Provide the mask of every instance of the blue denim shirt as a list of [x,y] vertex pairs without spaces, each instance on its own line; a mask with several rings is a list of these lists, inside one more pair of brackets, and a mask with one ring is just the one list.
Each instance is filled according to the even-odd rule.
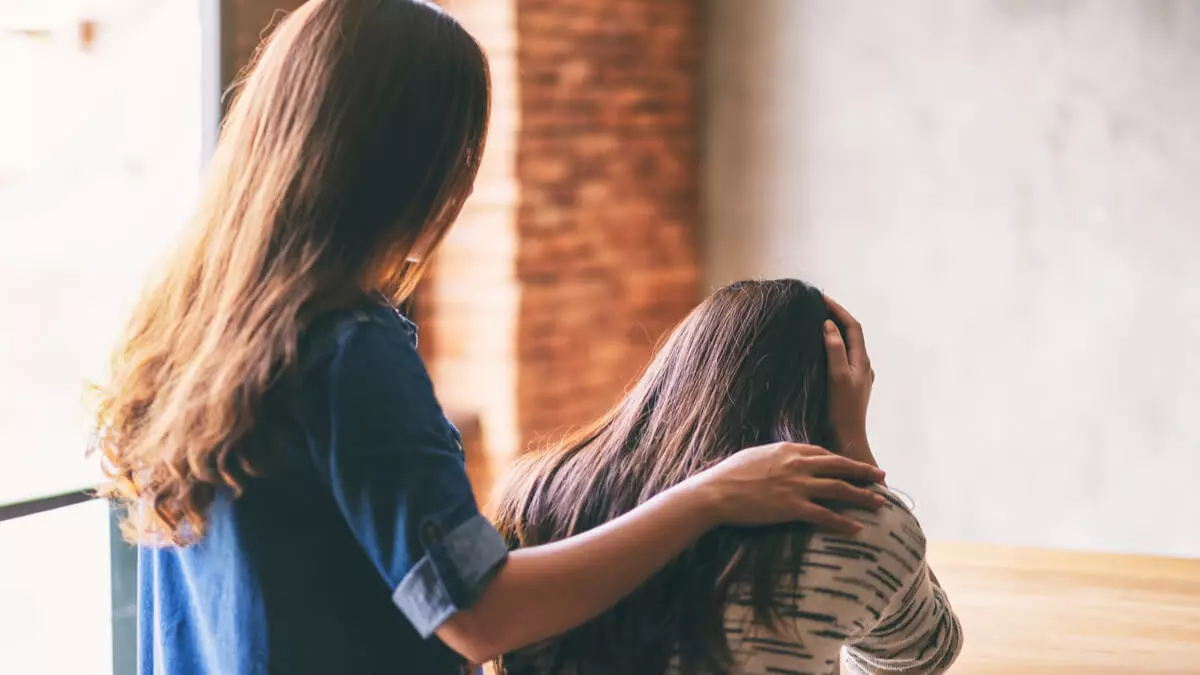
[[264,403],[264,419],[252,435],[252,445],[265,459],[262,475],[249,481],[239,498],[220,492],[208,514],[206,536],[188,548],[142,548],[139,561],[139,669],[142,674],[208,675],[376,673],[447,674],[461,672],[463,660],[431,634],[454,613],[473,604],[506,557],[506,545],[490,523],[480,515],[466,476],[460,438],[441,410],[416,347],[416,326],[381,303],[329,314],[313,324],[301,346],[301,376],[289,394]]

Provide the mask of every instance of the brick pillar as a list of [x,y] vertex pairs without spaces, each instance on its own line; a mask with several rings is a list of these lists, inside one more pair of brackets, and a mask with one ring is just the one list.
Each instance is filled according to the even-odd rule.
[[468,466],[481,501],[485,501],[493,464],[501,464],[519,451],[521,439],[517,428],[517,321],[519,310],[519,287],[515,272],[517,189],[514,161],[519,120],[514,5],[508,0],[441,0],[440,4],[457,17],[478,40],[489,58],[492,80],[492,109],[486,150],[474,192],[454,228],[443,243],[417,293],[415,315],[421,327],[421,349],[444,406],[463,433],[468,456]]
[[695,237],[698,229],[697,86],[701,40],[699,4],[693,0],[515,0],[520,124],[516,145],[516,176],[519,187],[516,270],[521,296],[517,328],[518,353],[517,402],[518,425],[522,445],[588,421],[613,404],[644,365],[658,338],[689,311],[698,298],[699,280]]
[[[697,1],[675,0],[441,0],[483,44],[493,70],[493,111],[487,151],[475,194],[443,246],[418,294],[416,315],[422,326],[422,347],[444,405],[462,419],[477,418],[483,460],[468,458],[474,477],[486,476],[528,445],[587,422],[615,402],[646,361],[656,341],[695,304],[699,281],[695,235],[698,228],[697,87],[701,41]],[[484,491],[490,479],[475,480]]]

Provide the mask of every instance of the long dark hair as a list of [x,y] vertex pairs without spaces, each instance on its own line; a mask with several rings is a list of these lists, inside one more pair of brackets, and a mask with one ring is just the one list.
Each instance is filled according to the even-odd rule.
[[112,358],[110,381],[97,389],[97,444],[112,482],[105,493],[127,503],[143,502],[127,532],[147,543],[190,544],[203,535],[206,510],[220,487],[237,493],[245,477],[257,470],[242,446],[262,407],[263,395],[280,373],[295,362],[299,338],[312,316],[375,288],[400,302],[416,282],[424,263],[409,263],[413,251],[432,252],[456,217],[470,192],[482,157],[489,112],[489,68],[480,47],[455,20],[431,4],[412,0],[311,0],[279,23],[242,79],[213,157],[204,198],[168,266],[147,287]]
[[[611,520],[743,448],[778,440],[828,446],[827,368],[822,325],[828,314],[821,292],[801,280],[742,281],[721,289],[704,301],[675,329],[630,392],[592,428],[560,446],[520,460],[497,497],[496,523],[511,548],[530,546],[566,538]],[[772,601],[780,584],[795,583],[800,557],[809,535],[808,526],[798,523],[759,529],[722,528],[709,533],[628,597],[591,622],[529,650],[505,657],[499,665],[510,674],[567,672],[582,675],[660,675],[676,655],[683,673],[723,673],[732,663],[723,622],[724,609],[733,583],[747,582],[756,621],[773,627],[778,616]]]

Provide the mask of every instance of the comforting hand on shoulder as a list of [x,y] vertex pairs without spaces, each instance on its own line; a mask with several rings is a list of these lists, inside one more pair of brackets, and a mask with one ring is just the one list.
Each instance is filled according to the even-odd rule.
[[689,480],[709,493],[715,524],[762,525],[795,520],[808,521],[823,529],[852,533],[862,527],[856,521],[817,504],[813,500],[838,502],[873,509],[881,507],[885,501],[873,491],[855,486],[848,482],[881,482],[884,474],[877,467],[832,453],[818,446],[781,442],[747,449],[737,453]]

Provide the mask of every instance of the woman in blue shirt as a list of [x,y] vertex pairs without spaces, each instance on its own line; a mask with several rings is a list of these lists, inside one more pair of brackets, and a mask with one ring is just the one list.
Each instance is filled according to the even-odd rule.
[[147,286],[112,361],[110,381],[98,390],[97,443],[112,481],[108,494],[128,504],[127,534],[140,545],[140,671],[146,673],[235,675],[257,673],[449,673],[577,626],[611,606],[706,531],[719,524],[753,525],[801,519],[834,529],[854,529],[855,523],[813,502],[833,500],[878,507],[882,499],[848,482],[881,480],[879,470],[808,445],[774,444],[740,452],[603,526],[553,544],[509,553],[493,526],[480,515],[466,477],[458,434],[443,414],[416,348],[416,328],[391,306],[407,295],[469,194],[482,156],[488,118],[489,82],[486,61],[478,45],[454,20],[430,4],[409,0],[313,0],[280,23],[245,79],[225,121],[201,204],[172,258]]

